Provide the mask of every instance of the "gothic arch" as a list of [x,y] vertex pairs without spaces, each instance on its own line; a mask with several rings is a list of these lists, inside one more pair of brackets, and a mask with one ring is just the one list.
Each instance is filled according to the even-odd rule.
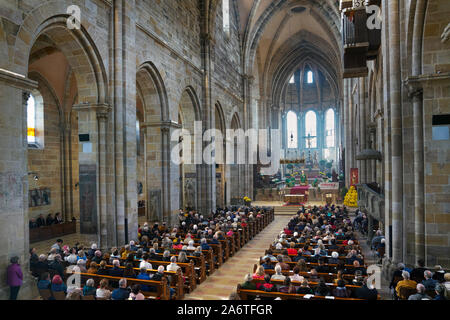
[[[107,103],[109,98],[106,71],[103,65],[102,60],[94,42],[86,29],[82,24],[79,30],[75,29],[71,30],[67,29],[67,18],[70,16],[64,12],[62,15],[58,10],[67,9],[63,4],[58,4],[58,8],[53,8],[47,3],[29,13],[19,30],[14,49],[12,60],[18,73],[24,74],[28,74],[28,66],[33,46],[38,38],[43,35],[51,39],[59,50],[65,55],[75,75],[77,81],[80,103],[87,103],[96,104]],[[50,6],[47,12],[55,12],[53,16],[44,16],[45,6]],[[26,42],[20,39],[26,39]]]

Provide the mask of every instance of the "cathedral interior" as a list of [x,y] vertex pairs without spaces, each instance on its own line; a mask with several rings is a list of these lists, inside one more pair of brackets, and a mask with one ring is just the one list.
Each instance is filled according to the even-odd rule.
[[[377,263],[388,282],[400,262],[413,269],[422,260],[426,268],[450,270],[450,0],[42,0],[0,0],[0,244],[0,277],[6,279],[11,257],[18,257],[24,274],[19,299],[37,299],[36,281],[30,273],[30,249],[44,247],[38,254],[46,253],[57,238],[78,241],[104,249],[119,248],[137,237],[144,223],[164,222],[171,227],[180,225],[179,213],[194,210],[206,218],[227,207],[272,206],[275,215],[266,222],[272,241],[301,206],[345,206],[353,213],[361,212],[367,219],[367,244],[381,232],[385,247]],[[57,214],[65,226],[57,230],[29,228],[36,220]],[[0,286],[0,299],[8,299],[10,288],[4,280]],[[250,139],[250,131],[259,133],[257,141]],[[240,270],[240,281],[251,268]],[[263,256],[267,243],[257,256]],[[217,133],[207,140],[209,131]],[[267,170],[275,163],[275,170]]]

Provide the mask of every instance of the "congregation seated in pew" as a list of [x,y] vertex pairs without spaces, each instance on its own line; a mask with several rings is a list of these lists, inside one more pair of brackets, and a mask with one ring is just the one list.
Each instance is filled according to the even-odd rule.
[[[139,231],[138,238],[119,248],[107,248],[99,249],[95,243],[88,248],[78,243],[72,247],[62,246],[62,241],[52,246],[49,254],[38,257],[35,250],[30,249],[30,261],[35,261],[31,265],[33,274],[40,278],[39,286],[50,293],[42,292],[47,298],[53,298],[52,284],[56,294],[59,290],[71,299],[94,297],[98,299],[136,300],[142,297],[142,293],[155,291],[153,286],[146,286],[145,281],[152,281],[156,284],[164,279],[169,278],[168,294],[172,297],[180,298],[188,284],[191,291],[197,281],[204,281],[205,276],[204,269],[209,264],[210,271],[219,266],[213,264],[221,263],[242,246],[273,219],[273,209],[269,208],[260,209],[256,208],[250,209],[257,211],[256,218],[251,210],[237,208],[236,211],[223,211],[210,217],[209,224],[198,220],[209,221],[192,211],[184,216],[183,223],[171,229],[164,222],[160,226],[157,222],[151,227],[147,223]],[[64,282],[72,273],[79,273],[82,277],[84,285],[80,288],[71,287],[63,289]],[[58,274],[59,267],[52,268],[52,264],[61,264],[61,275]],[[181,287],[175,280],[179,274],[182,278]],[[47,276],[42,274],[48,271],[52,272]],[[210,257],[206,264],[204,257]],[[160,288],[158,288],[156,298],[160,293]],[[158,269],[152,271],[155,264]],[[128,286],[127,280],[133,280]],[[57,287],[61,283],[62,290]],[[61,300],[59,294],[56,300]],[[225,235],[232,231],[232,235]],[[186,270],[189,274],[183,275]],[[54,274],[60,276],[55,278]]]

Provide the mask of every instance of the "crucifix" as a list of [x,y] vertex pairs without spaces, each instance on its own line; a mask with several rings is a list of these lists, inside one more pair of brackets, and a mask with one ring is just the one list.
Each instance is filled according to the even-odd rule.
[[304,136],[305,140],[307,140],[308,146],[309,152],[308,150],[309,158],[309,163],[312,163],[311,154],[311,141],[315,138],[317,137],[315,136],[311,136],[310,132],[309,134],[308,132],[308,136]]
[[317,137],[313,136],[312,137],[310,133],[309,132],[307,138],[306,136],[304,137],[306,141],[307,139],[308,143],[308,149],[311,149],[311,140],[312,140]]

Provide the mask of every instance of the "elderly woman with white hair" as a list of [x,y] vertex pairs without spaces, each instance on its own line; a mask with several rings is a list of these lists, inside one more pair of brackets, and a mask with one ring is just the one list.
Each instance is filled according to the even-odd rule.
[[330,258],[328,258],[328,264],[338,264],[339,260],[339,253],[335,251],[333,251]]
[[402,274],[403,280],[398,282],[396,288],[395,288],[397,295],[400,299],[405,300],[409,297],[405,296],[405,291],[408,290],[413,290],[417,287],[417,283],[414,281],[410,279],[410,273],[407,271],[403,271]]
[[76,264],[78,259],[77,258],[76,248],[72,248],[69,256],[67,256],[63,259],[67,262],[72,265],[74,265]]
[[[95,282],[93,279],[88,279],[86,282],[85,286],[83,288],[83,296],[89,296],[93,295],[94,296],[96,295],[96,291]],[[69,289],[68,290],[69,292]]]
[[187,250],[195,250],[196,248],[194,245],[194,241],[192,240],[190,240],[187,247]]
[[170,263],[171,264],[167,265],[166,269],[167,271],[171,271],[175,272],[180,268],[177,264],[177,258],[176,256],[172,256],[170,259]]
[[279,280],[284,281],[286,277],[282,274],[282,269],[279,263],[275,267],[275,274],[272,275],[271,280]]

